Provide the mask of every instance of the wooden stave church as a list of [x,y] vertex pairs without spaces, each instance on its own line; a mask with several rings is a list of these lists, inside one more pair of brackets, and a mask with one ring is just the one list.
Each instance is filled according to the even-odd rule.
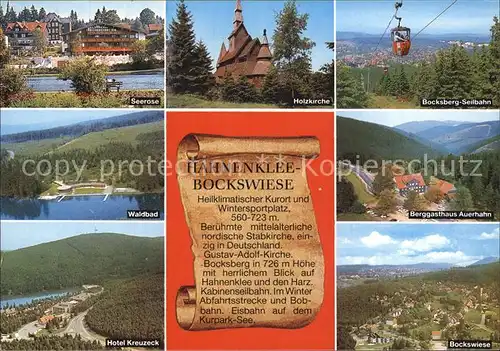
[[223,41],[217,62],[215,76],[217,81],[221,81],[227,76],[231,76],[236,79],[244,76],[253,84],[257,87],[261,87],[264,79],[272,66],[272,55],[266,33],[264,28],[262,39],[252,38],[245,27],[243,21],[241,0],[237,0],[234,12],[233,29],[228,38],[229,42],[229,50]]

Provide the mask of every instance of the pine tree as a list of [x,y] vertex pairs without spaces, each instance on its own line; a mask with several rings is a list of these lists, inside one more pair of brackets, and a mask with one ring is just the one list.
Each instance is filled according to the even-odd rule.
[[10,58],[10,53],[6,43],[2,28],[0,26],[0,69],[5,67],[5,65],[9,62]]
[[425,98],[432,98],[436,96],[437,88],[437,83],[435,70],[433,65],[423,62],[415,75],[413,90],[415,96],[418,101]]
[[374,194],[377,195],[381,194],[384,190],[388,190],[392,191],[395,185],[393,180],[394,176],[390,165],[387,165],[384,169],[380,168],[372,183],[372,189]]
[[199,40],[196,44],[195,50],[194,51],[195,61],[193,65],[193,73],[194,77],[193,86],[193,90],[197,93],[202,95],[206,95],[209,91],[215,84],[215,80],[213,74],[212,60],[209,53],[207,48],[203,41]]
[[451,203],[451,206],[452,210],[459,211],[465,211],[472,210],[473,208],[473,203],[471,194],[468,188],[462,186],[457,188],[457,191],[453,200]]
[[394,192],[390,190],[384,190],[380,193],[380,197],[374,210],[375,213],[380,216],[386,216],[395,211],[396,209],[397,204]]
[[33,4],[30,9],[31,17],[30,16],[30,21],[34,21],[38,20],[39,14],[35,7],[34,6]]
[[337,99],[336,103],[338,108],[363,108],[368,106],[368,97],[356,79],[352,75],[348,66],[341,62],[337,61],[336,66],[337,78],[336,76]]
[[354,189],[353,185],[344,177],[342,177],[341,181],[337,181],[337,186],[336,190],[337,194],[336,196],[337,202],[337,212],[341,213],[345,213],[350,211],[354,204],[357,199]]
[[401,65],[397,70],[395,75],[394,82],[395,88],[394,95],[398,97],[407,97],[410,91],[410,86],[403,66]]
[[489,47],[489,51],[491,56],[492,67],[490,69],[488,74],[489,78],[489,82],[492,86],[492,97],[494,101],[495,106],[500,106],[500,22],[497,16],[493,18],[494,23],[490,30],[491,32],[491,39]]
[[235,83],[235,95],[233,99],[234,102],[244,103],[247,102],[253,102],[258,101],[258,92],[255,85],[251,84],[247,77],[242,75]]
[[3,8],[0,4],[0,28],[2,28],[2,29],[6,27],[7,23],[6,24],[6,19],[3,9]]
[[410,211],[420,211],[425,210],[427,206],[426,205],[425,201],[418,193],[414,191],[410,191],[408,194],[407,198],[405,199],[403,207],[407,210]]
[[46,15],[46,11],[42,6],[39,11],[38,18],[39,21],[41,21],[45,18],[47,14]]
[[195,52],[196,44],[194,31],[192,17],[183,0],[180,0],[177,6],[177,10],[176,17],[169,26],[170,48],[169,62],[167,62],[169,75],[167,78],[167,86],[175,93],[188,93],[193,92],[193,84],[196,79],[193,70],[194,64],[196,60]]
[[442,50],[437,54],[436,70],[437,84],[438,89],[437,94],[439,98],[457,98],[459,99],[472,97],[471,96],[473,85],[473,69],[472,60],[465,49],[465,48],[455,45],[450,48]]
[[306,88],[305,84],[311,72],[311,53],[315,43],[310,39],[304,36],[307,26],[309,14],[299,14],[295,0],[287,0],[282,10],[276,14],[276,27],[273,36],[273,46],[274,50],[273,57],[273,63],[277,68],[279,73],[283,78],[286,85],[290,91],[290,100],[291,104],[295,98],[300,97],[301,92]]
[[21,21],[30,21],[31,19],[31,14],[30,10],[26,7],[24,7],[24,9],[19,13],[19,17],[18,20]]

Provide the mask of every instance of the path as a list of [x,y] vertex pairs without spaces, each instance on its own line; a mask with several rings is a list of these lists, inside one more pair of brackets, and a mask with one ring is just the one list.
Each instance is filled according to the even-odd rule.
[[92,341],[96,340],[97,341],[104,345],[106,338],[102,336],[96,334],[90,331],[86,328],[84,319],[86,315],[89,310],[81,313],[76,316],[70,320],[67,326],[61,331],[57,334],[69,334],[75,336],[80,335],[83,340]]

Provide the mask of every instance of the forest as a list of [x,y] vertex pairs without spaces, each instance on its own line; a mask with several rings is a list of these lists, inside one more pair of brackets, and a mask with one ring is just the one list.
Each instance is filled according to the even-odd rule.
[[[185,2],[182,0],[178,2],[176,16],[170,24],[167,39],[167,92],[174,94],[167,98],[167,104],[176,107],[174,102],[169,102],[169,98],[173,100],[176,95],[189,95],[209,101],[240,103],[263,103],[281,106],[294,106],[294,98],[330,99],[333,106],[334,86],[334,71],[333,52],[331,63],[324,64],[318,71],[313,72],[311,64],[312,48],[317,44],[305,35],[308,23],[309,15],[300,13],[294,0],[286,0],[283,8],[276,16],[276,28],[272,37],[274,51],[273,56],[273,67],[264,81],[262,87],[258,88],[243,76],[237,79],[228,75],[220,82],[216,82],[212,72],[214,59],[208,52],[206,45],[203,41],[196,41],[196,34],[194,30],[194,21]],[[333,43],[328,43],[327,46],[333,51]]]
[[[494,17],[491,29],[491,39],[489,45],[477,48],[471,53],[459,45],[455,45],[438,51],[433,59],[429,62],[422,62],[417,65],[416,69],[401,65],[382,76],[375,89],[376,95],[390,97],[400,101],[409,101],[415,106],[420,105],[420,100],[424,98],[432,99],[439,98],[462,99],[491,99],[496,107],[500,106],[500,23],[498,17]],[[338,60],[337,65],[337,108],[358,108],[373,107],[372,97],[361,86],[358,78],[347,65]],[[409,71],[416,71],[411,75]]]
[[162,111],[147,111],[143,112],[130,113],[123,115],[87,121],[53,128],[31,131],[2,135],[0,139],[3,143],[16,143],[28,141],[36,141],[53,138],[59,138],[65,136],[76,138],[92,132],[97,132],[109,129],[117,128],[154,122],[163,121],[164,115]]
[[121,234],[102,233],[96,234],[85,234],[3,253],[2,273],[0,277],[0,296],[19,295],[42,291],[76,287],[86,284],[101,284],[106,281],[112,279],[133,277],[139,275],[152,274],[163,272],[163,261],[164,241],[163,237],[151,238],[129,236]]
[[162,349],[164,345],[164,317],[165,313],[164,302],[164,273],[150,275],[145,274],[140,277],[126,280],[110,282],[104,286],[104,291],[99,297],[93,308],[89,311],[85,318],[90,329],[101,335],[116,339],[150,340],[155,339],[160,340]]
[[[71,148],[67,151],[56,151],[41,155],[20,156],[13,158],[9,157],[8,151],[2,148],[0,168],[2,173],[0,181],[0,195],[10,197],[34,197],[49,189],[55,179],[55,174],[49,171],[55,169],[57,161],[64,160],[85,166],[81,179],[77,179],[76,169],[71,170],[67,175],[60,177],[65,183],[69,184],[94,180],[99,180],[111,185],[119,187],[129,187],[145,193],[163,192],[164,186],[164,178],[158,165],[164,158],[164,131],[154,131],[138,134],[135,139],[136,144],[125,142],[111,142],[100,145],[93,149]],[[109,160],[108,163],[113,162],[115,168],[106,179],[101,179],[101,169],[103,160]],[[142,172],[128,165],[134,160],[141,161],[144,167]],[[25,166],[26,172],[22,171],[25,160],[33,160]],[[147,169],[147,164],[151,164],[151,173]],[[39,172],[35,167],[40,164]],[[121,169],[117,168],[121,161]],[[46,177],[41,174],[48,174]]]

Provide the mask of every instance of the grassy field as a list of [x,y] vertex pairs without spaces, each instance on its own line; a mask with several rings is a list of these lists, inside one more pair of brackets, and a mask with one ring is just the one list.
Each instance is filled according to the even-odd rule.
[[338,213],[337,216],[337,220],[340,221],[377,221],[377,218],[371,216],[365,213],[364,214],[348,213]]
[[277,108],[277,106],[271,104],[255,103],[237,103],[218,101],[212,101],[201,98],[196,96],[184,94],[183,95],[177,94],[167,94],[167,107],[172,108]]
[[73,192],[73,194],[79,194],[77,195],[88,194],[99,194],[103,193],[103,189],[101,188],[85,187],[81,187],[83,188],[75,188]]
[[57,189],[58,187],[58,185],[54,183],[52,183],[49,189],[42,193],[41,196],[57,195],[59,193]]
[[104,130],[99,132],[95,132],[84,135],[76,139],[72,140],[56,149],[55,152],[68,151],[75,149],[88,149],[86,150],[94,149],[101,145],[107,144],[111,142],[122,142],[135,144],[137,143],[136,138],[139,134],[143,133],[156,131],[164,129],[164,124],[162,121],[156,122],[124,127]]
[[352,184],[353,184],[354,189],[357,196],[360,201],[365,204],[372,202],[376,200],[374,196],[367,192],[366,188],[364,184],[358,177],[358,176],[353,173],[349,173],[349,174],[345,176],[348,181]]
[[17,143],[2,143],[2,148],[13,151],[17,156],[28,155],[42,155],[52,151],[65,144],[72,139],[69,137],[59,137],[61,138],[46,139],[38,141],[32,141]]
[[491,335],[492,331],[488,329],[488,330],[478,327],[477,328],[476,326],[472,328],[471,333],[472,339],[489,340],[491,340]]

